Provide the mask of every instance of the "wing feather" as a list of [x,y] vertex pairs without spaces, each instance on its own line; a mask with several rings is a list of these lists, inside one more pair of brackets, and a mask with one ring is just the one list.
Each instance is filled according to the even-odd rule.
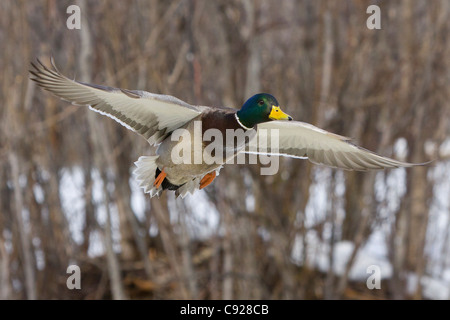
[[122,89],[80,82],[68,78],[60,73],[52,61],[53,69],[49,69],[38,60],[38,64],[31,63],[34,70],[30,70],[33,80],[42,87],[62,99],[75,105],[88,106],[95,111],[112,118],[129,129],[143,136],[151,144],[158,144],[165,138],[167,134],[180,127],[200,114],[203,107],[192,106],[172,96],[155,94],[143,91]]
[[[325,131],[310,124],[296,121],[271,121],[257,125],[257,134],[255,139],[266,139],[268,147],[264,148],[257,148],[253,153],[276,155],[280,155],[297,158],[307,157],[311,162],[337,168],[349,170],[357,170],[361,171],[373,169],[379,169],[403,167],[408,167],[425,164],[415,164],[400,161],[381,156],[373,152],[353,144],[349,138]],[[278,135],[278,146],[270,144],[274,141],[274,135]],[[254,146],[259,144],[254,140]]]

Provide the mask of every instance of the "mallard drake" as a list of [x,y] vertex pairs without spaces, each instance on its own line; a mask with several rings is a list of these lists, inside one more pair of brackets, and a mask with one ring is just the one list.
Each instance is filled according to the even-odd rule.
[[[232,108],[220,107],[195,106],[168,95],[155,94],[143,91],[122,89],[80,82],[68,78],[60,73],[52,60],[53,69],[48,68],[38,60],[38,64],[32,63],[31,78],[40,86],[62,99],[77,105],[89,106],[93,110],[112,118],[129,129],[143,136],[150,145],[157,146],[156,155],[140,157],[136,163],[137,168],[134,172],[141,187],[152,196],[159,195],[164,189],[175,190],[177,196],[184,196],[209,185],[215,178],[224,164],[241,153],[252,153],[270,155],[278,155],[297,158],[308,158],[312,163],[350,170],[361,170],[406,167],[417,165],[384,157],[353,144],[349,138],[331,133],[304,122],[295,121],[280,109],[279,104],[272,95],[265,93],[256,94],[247,100],[239,110]],[[219,161],[208,162],[203,159],[195,163],[174,161],[174,149],[183,150],[186,144],[195,145],[195,141],[182,135],[186,133],[195,135],[195,131],[199,129],[203,135],[209,128],[224,134],[230,130],[234,131],[241,130],[247,134],[248,139],[238,145],[233,145],[230,153],[230,145],[226,143],[222,145],[225,152],[219,157]],[[245,147],[253,139],[272,141],[274,131],[277,136],[277,149],[271,145],[264,148],[250,150]],[[209,144],[203,136],[200,151],[205,151]],[[173,139],[176,132],[179,139]],[[180,134],[177,129],[185,130]],[[196,128],[196,124],[200,123],[200,128]],[[191,148],[192,153],[197,152]]]

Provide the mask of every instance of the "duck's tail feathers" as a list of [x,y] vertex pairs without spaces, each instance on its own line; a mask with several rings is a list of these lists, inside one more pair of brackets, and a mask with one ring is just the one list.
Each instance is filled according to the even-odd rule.
[[200,184],[200,178],[194,178],[194,179],[184,184],[177,189],[175,193],[176,197],[180,197],[184,199],[189,193],[192,194],[194,194],[197,189],[198,191]]
[[[204,176],[205,175],[202,176],[193,178],[192,180],[184,184],[177,189],[175,193],[176,197],[178,197],[185,198],[189,193],[193,195],[196,191],[200,189],[200,186],[201,180]],[[220,171],[223,166],[218,167],[220,168],[215,169],[216,174],[216,178],[219,175]]]
[[157,168],[156,161],[159,156],[157,155],[155,156],[142,156],[135,162],[136,168],[133,173],[141,188],[143,188],[145,193],[149,193],[152,198],[157,195],[159,196],[163,190],[161,186],[157,189],[154,185],[155,179],[155,175]]

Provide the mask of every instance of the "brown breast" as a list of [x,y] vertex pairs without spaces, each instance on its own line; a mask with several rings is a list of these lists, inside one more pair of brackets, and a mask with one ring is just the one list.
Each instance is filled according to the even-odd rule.
[[[236,109],[217,109],[216,110],[209,112],[203,114],[201,118],[202,122],[202,135],[209,129],[218,129],[222,134],[222,146],[227,147],[228,150],[234,149],[234,155],[237,151],[237,149],[242,149],[242,143],[248,143],[255,132],[252,129],[252,132],[244,130],[242,128],[237,121],[235,117]],[[235,136],[234,138],[227,141],[227,129],[233,130],[232,132]],[[214,141],[203,141],[204,148],[207,146]],[[224,151],[224,155],[226,154]]]

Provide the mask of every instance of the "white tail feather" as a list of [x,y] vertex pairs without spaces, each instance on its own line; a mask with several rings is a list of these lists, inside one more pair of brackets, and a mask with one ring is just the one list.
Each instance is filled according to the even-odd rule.
[[[151,197],[161,194],[163,190],[162,186],[156,189],[153,185],[156,179],[155,176],[157,168],[156,161],[159,156],[158,155],[154,156],[142,156],[135,162],[136,168],[133,173],[140,187],[143,188],[145,193],[149,193]],[[175,193],[177,197],[185,198],[189,193],[193,195],[195,191],[199,189],[200,185],[201,177],[192,177],[192,179],[178,188]],[[216,169],[216,175],[217,177],[222,166]]]
[[196,178],[188,182],[183,185],[176,191],[176,195],[177,197],[180,196],[181,198],[185,198],[188,193],[194,194],[197,189],[198,191],[200,184],[200,178]]
[[137,167],[133,172],[138,183],[141,188],[143,188],[145,193],[150,193],[150,196],[153,197],[160,194],[162,191],[162,187],[156,188],[153,185],[155,181],[155,175],[157,167],[156,162],[159,156],[142,156],[134,163]]

